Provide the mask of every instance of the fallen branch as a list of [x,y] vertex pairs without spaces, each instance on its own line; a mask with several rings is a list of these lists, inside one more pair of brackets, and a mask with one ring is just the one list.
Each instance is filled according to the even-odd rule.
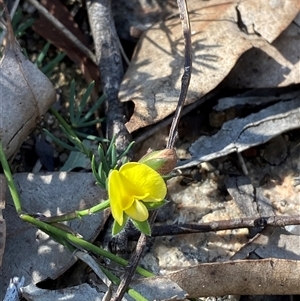
[[[225,220],[215,221],[207,223],[178,224],[153,226],[152,231],[152,236],[178,235],[183,234],[188,234],[205,232],[225,230],[229,230],[243,228],[249,228],[262,227],[269,226],[282,227],[289,225],[300,225],[300,215],[293,215],[289,216],[280,216],[258,217],[253,217],[241,218],[229,220]],[[130,236],[131,239],[137,239],[138,235],[137,231]]]
[[86,3],[88,13],[89,21],[93,35],[96,52],[96,56],[99,68],[103,90],[107,97],[106,106],[106,122],[107,132],[106,136],[111,140],[113,136],[117,137],[115,142],[118,153],[122,153],[128,146],[131,140],[130,136],[125,126],[126,121],[124,116],[123,107],[118,98],[119,87],[123,77],[123,71],[122,58],[120,53],[119,40],[115,27],[111,9],[111,0],[88,0]]

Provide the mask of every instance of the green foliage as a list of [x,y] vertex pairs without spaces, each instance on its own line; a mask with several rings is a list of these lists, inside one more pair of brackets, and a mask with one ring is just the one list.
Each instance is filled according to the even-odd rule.
[[109,144],[106,153],[102,144],[99,144],[97,158],[98,156],[98,160],[97,162],[96,157],[97,156],[93,155],[91,163],[93,174],[96,180],[96,184],[105,189],[106,189],[106,184],[108,176],[110,171],[117,168],[118,167],[117,163],[118,161],[123,159],[129,151],[133,145],[134,143],[133,141],[121,155],[117,155],[115,143],[115,137],[113,137],[113,138]]
[[35,62],[35,64],[46,76],[50,77],[54,69],[58,64],[65,56],[65,54],[60,52],[55,57],[46,64],[43,67],[43,61],[47,54],[50,46],[52,44],[49,42],[47,42],[40,54],[38,56]]
[[[44,130],[51,138],[54,142],[66,149],[72,151],[77,151],[85,154],[91,161],[93,156],[92,151],[85,146],[80,138],[81,138],[93,141],[104,142],[109,142],[108,140],[103,138],[81,132],[77,130],[79,128],[92,126],[104,120],[102,119],[91,120],[91,118],[95,112],[100,106],[103,102],[105,98],[104,96],[100,97],[88,111],[86,108],[94,86],[94,81],[89,85],[84,94],[78,105],[77,106],[76,100],[75,85],[75,81],[72,81],[70,89],[69,106],[69,123],[53,108],[50,109],[51,113],[56,117],[60,124],[60,127],[71,144],[69,144],[56,137],[46,129]],[[42,62],[43,57],[40,58],[39,62]],[[114,162],[109,161],[110,165]]]
[[25,19],[25,18],[21,8],[20,8],[18,9],[17,9],[12,20],[12,27],[16,38],[20,38],[23,34],[24,36],[25,31],[33,25],[35,21],[34,19],[30,17],[31,18]]
[[76,101],[75,92],[75,81],[73,80],[71,84],[70,90],[69,103],[69,107],[70,125],[75,129],[89,126],[94,125],[103,121],[103,118],[97,119],[92,120],[90,119],[93,115],[99,108],[102,104],[106,97],[103,95],[95,101],[94,105],[85,113],[84,113],[87,106],[88,100],[92,93],[94,86],[94,82],[90,83],[78,105],[77,105]]

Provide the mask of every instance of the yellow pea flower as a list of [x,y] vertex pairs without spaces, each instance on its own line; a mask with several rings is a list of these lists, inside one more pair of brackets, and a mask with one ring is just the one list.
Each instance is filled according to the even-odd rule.
[[148,210],[144,204],[144,202],[160,202],[165,198],[167,191],[166,185],[160,174],[150,167],[145,164],[136,162],[130,162],[121,166],[120,170],[112,170],[108,177],[108,195],[109,195],[111,211],[114,219],[121,226],[123,226],[124,220],[124,213],[136,222],[143,222],[147,220],[149,216]]

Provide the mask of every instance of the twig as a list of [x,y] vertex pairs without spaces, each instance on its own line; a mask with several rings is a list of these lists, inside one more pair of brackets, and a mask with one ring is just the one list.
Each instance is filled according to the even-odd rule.
[[182,82],[180,94],[174,117],[171,125],[170,132],[166,148],[173,148],[177,137],[178,128],[178,124],[180,119],[182,108],[183,108],[188,89],[190,81],[191,76],[192,64],[192,47],[191,38],[190,25],[188,13],[187,9],[186,0],[178,0],[177,2],[182,23],[184,39],[185,49],[185,54],[184,73],[182,77]]
[[[147,127],[144,132],[140,134],[136,137],[134,137],[134,140],[136,144],[140,143],[147,139],[153,135],[157,132],[169,125],[172,121],[174,117],[173,115],[170,116],[165,118],[161,121],[153,125]],[[184,116],[208,100],[216,96],[219,92],[217,88],[205,95],[201,98],[193,103],[188,105],[184,107],[181,113],[181,117]]]
[[[116,293],[114,297],[111,301],[121,301],[131,281],[131,280],[135,273],[136,267],[138,266],[139,260],[140,260],[147,242],[147,236],[143,234],[140,234],[135,251],[130,260],[129,263],[126,268],[120,284],[119,285]],[[152,225],[156,219],[157,211],[152,212],[149,222]]]
[[118,152],[123,152],[127,147],[131,139],[129,134],[125,126],[125,118],[122,105],[118,98],[118,94],[121,81],[123,77],[123,71],[122,58],[120,53],[119,40],[116,31],[111,9],[111,0],[88,0],[87,3],[88,16],[94,40],[97,59],[102,81],[103,91],[107,95],[106,108],[106,114],[107,138],[111,139],[114,136],[116,136],[115,144]]
[[97,62],[95,56],[92,51],[89,50],[82,42],[77,39],[75,35],[71,32],[58,20],[51,14],[50,14],[48,10],[36,0],[28,0],[32,5],[36,7],[36,9],[56,27],[61,32],[70,40],[93,62],[97,65]]
[[[196,223],[186,224],[172,225],[168,225],[154,226],[152,229],[152,237],[159,236],[174,235],[189,234],[225,230],[229,230],[243,228],[250,228],[272,226],[279,227],[283,227],[289,225],[300,225],[300,215],[292,215],[290,216],[279,216],[257,217],[251,217],[228,220],[215,221],[208,223],[202,223],[200,224]],[[136,230],[135,234],[133,231],[130,237],[132,239],[137,239],[139,233]]]
[[[182,83],[181,90],[177,107],[175,113],[173,121],[171,126],[169,138],[167,144],[166,148],[173,148],[177,135],[177,130],[180,117],[182,109],[184,105],[185,100],[189,84],[191,75],[192,57],[190,25],[188,13],[186,4],[186,0],[178,0],[177,2],[179,10],[182,23],[184,37],[185,49],[185,56],[184,73],[182,77]],[[132,257],[129,264],[126,269],[125,273],[115,296],[112,300],[115,301],[121,301],[128,286],[134,274],[136,268],[146,245],[147,237],[142,233],[139,238],[135,252]],[[158,211],[153,211],[150,220],[151,226],[155,220]]]
[[103,272],[94,258],[89,254],[85,252],[78,250],[74,252],[74,256],[75,256],[80,259],[88,265],[102,281],[107,287],[107,290],[102,300],[103,301],[108,301],[111,299],[112,289],[112,283],[107,276]]

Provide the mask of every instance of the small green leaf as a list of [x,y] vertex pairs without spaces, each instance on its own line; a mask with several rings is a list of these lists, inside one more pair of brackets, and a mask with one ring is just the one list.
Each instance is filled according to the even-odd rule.
[[124,152],[116,158],[118,159],[116,160],[119,160],[123,158],[123,157],[127,155],[127,154],[131,149],[132,147],[135,143],[135,141],[132,141],[128,146]]
[[42,62],[47,54],[48,51],[51,44],[50,42],[47,42],[43,49],[37,58],[35,62],[35,64],[37,67],[41,67],[42,63]]
[[117,153],[115,143],[112,148],[110,160],[108,161],[110,161],[109,164],[111,169],[112,169],[116,166],[117,162]]
[[59,53],[55,58],[50,61],[44,66],[39,69],[43,72],[43,73],[49,77],[50,77],[54,69],[58,64],[65,56],[65,53]]
[[93,155],[92,157],[91,166],[93,174],[97,182],[101,183],[101,179],[97,171],[95,156]]
[[78,110],[76,114],[75,120],[75,124],[80,124],[81,119],[80,118],[87,103],[88,99],[90,96],[93,90],[94,86],[94,81],[90,83],[85,92],[78,107]]
[[87,121],[92,115],[100,106],[106,98],[106,95],[102,95],[95,103],[92,107],[85,115],[81,120],[83,121],[81,122],[87,122]]
[[125,226],[127,222],[128,218],[126,214],[123,214],[123,225],[121,226],[114,220],[112,228],[112,235],[114,236],[118,234]]
[[140,222],[133,220],[132,221],[132,222],[137,229],[144,234],[150,236],[151,234],[151,228],[149,223],[148,220],[144,221],[145,222]]
[[72,80],[70,89],[69,104],[69,108],[70,120],[72,125],[75,124],[74,106],[75,104],[75,82],[76,81]]
[[73,147],[74,146],[69,145],[58,138],[56,137],[46,129],[44,129],[44,130],[49,137],[56,143],[66,149],[72,151],[77,151],[77,148]]
[[163,200],[160,202],[143,202],[143,203],[146,207],[149,210],[153,210],[158,209],[166,204],[168,201],[164,199],[165,200]]

